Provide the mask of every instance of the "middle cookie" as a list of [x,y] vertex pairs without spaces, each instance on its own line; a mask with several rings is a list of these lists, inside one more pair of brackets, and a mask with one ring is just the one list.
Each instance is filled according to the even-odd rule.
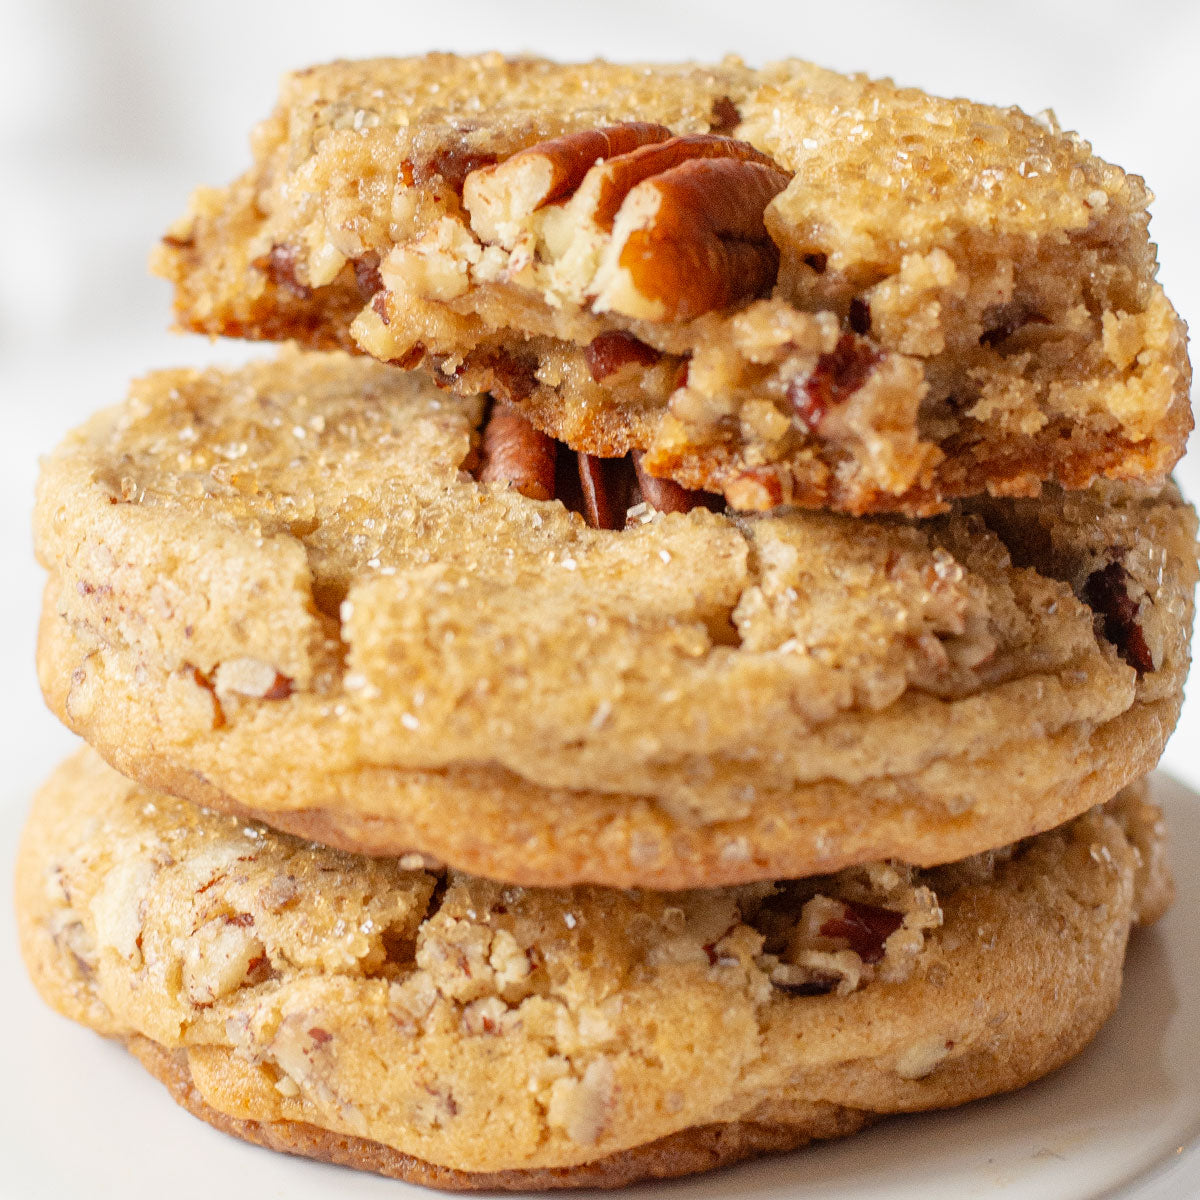
[[[428,856],[480,875],[545,886],[583,882],[673,889],[807,875],[892,856],[921,866],[953,860],[1050,828],[1102,801],[1153,766],[1176,719],[1187,662],[1195,570],[1193,514],[1171,487],[1157,494],[1114,485],[1036,500],[976,502],[924,523],[793,511],[747,518],[712,512],[660,513],[635,502],[626,529],[593,529],[563,504],[478,480],[485,402],[442,394],[418,377],[367,361],[293,353],[234,372],[162,372],[138,383],[129,402],[88,422],[45,463],[36,516],[38,554],[51,573],[38,653],[50,706],[121,770],[147,784],[350,850]],[[584,508],[630,499],[600,474]]]

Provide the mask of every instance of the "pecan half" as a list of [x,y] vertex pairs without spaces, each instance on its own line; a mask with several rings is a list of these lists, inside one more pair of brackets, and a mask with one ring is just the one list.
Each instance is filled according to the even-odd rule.
[[779,470],[764,466],[748,468],[727,481],[724,486],[724,495],[729,507],[737,511],[767,511],[784,503],[785,493]]
[[478,477],[481,483],[505,482],[530,499],[547,500],[554,498],[557,443],[533,427],[524,417],[508,406],[496,404],[483,432],[481,451],[481,464]]
[[625,523],[625,509],[616,502],[610,482],[606,477],[605,460],[583,452],[578,452],[579,473],[582,492],[585,518],[593,528],[611,530],[623,528]]
[[591,286],[594,309],[653,321],[686,320],[758,295],[772,287],[778,270],[778,251],[767,232],[762,216],[768,203],[787,185],[790,176],[749,144],[707,134],[651,146],[602,166],[593,220],[612,233]]
[[763,222],[764,209],[791,179],[772,159],[747,143],[715,134],[672,137],[663,127],[630,124],[553,139],[520,152],[497,166],[471,173],[464,185],[464,200],[474,232],[484,241],[512,250],[526,234],[551,272],[553,290],[576,303],[652,321],[685,320],[765,292],[775,283],[779,256]]
[[624,154],[648,143],[665,141],[672,135],[664,126],[649,123],[631,122],[599,129],[574,132],[527,147],[499,164],[473,171],[465,178],[461,194],[474,231],[485,241],[512,247],[522,221],[540,208],[575,191],[595,162]]

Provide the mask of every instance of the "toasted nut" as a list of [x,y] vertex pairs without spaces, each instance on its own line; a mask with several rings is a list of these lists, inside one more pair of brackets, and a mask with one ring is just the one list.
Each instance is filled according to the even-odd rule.
[[816,429],[829,411],[847,399],[865,383],[872,369],[882,358],[881,352],[864,339],[852,333],[845,333],[839,339],[833,351],[820,356],[811,374],[804,380],[793,380],[788,386],[787,395],[798,417],[808,429]]
[[843,908],[840,913],[828,916],[819,925],[819,936],[838,942],[844,941],[865,963],[874,963],[883,959],[886,941],[903,923],[903,914],[887,908],[864,903],[841,900],[836,902]]
[[710,122],[710,132],[723,135],[729,135],[741,122],[741,114],[737,106],[729,96],[723,95],[714,99],[711,109]]
[[627,365],[654,366],[662,357],[658,351],[642,342],[631,334],[620,330],[612,330],[598,335],[585,347],[584,356],[593,379],[598,383]]
[[731,509],[741,511],[765,511],[783,503],[784,495],[782,483],[777,471],[764,467],[747,469],[724,484],[724,495]]
[[788,184],[789,175],[770,164],[738,158],[700,158],[688,160],[635,186],[625,197],[613,226],[613,233],[593,283],[594,309],[652,321],[688,320],[711,310],[727,307],[770,289],[778,271],[778,251],[767,232],[762,217],[768,203]]
[[644,500],[653,508],[660,512],[687,512],[698,506],[710,506],[719,499],[709,493],[686,489],[673,480],[651,476],[643,465],[643,453],[635,450],[632,456],[639,486]]
[[1156,669],[1153,655],[1139,620],[1141,604],[1130,593],[1131,576],[1120,563],[1114,561],[1090,574],[1083,584],[1083,600],[1096,614],[1105,638],[1115,646],[1121,658],[1135,669],[1139,676]]
[[580,1145],[593,1145],[598,1142],[607,1125],[615,1101],[616,1085],[615,1071],[610,1059],[602,1056],[590,1062],[582,1078],[561,1078],[550,1087],[550,1100],[547,1110],[547,1121],[553,1128],[561,1128],[572,1141]]
[[266,275],[272,284],[297,299],[306,300],[312,296],[312,289],[298,277],[299,253],[294,247],[282,244],[272,245],[270,252],[256,260],[250,265]]
[[631,122],[600,129],[580,131],[545,141],[521,151],[497,165],[474,170],[464,178],[462,197],[474,231],[482,240],[511,247],[520,231],[520,222],[545,205],[573,192],[596,161],[624,154],[640,146],[670,138],[670,130],[656,124]]
[[232,694],[253,698],[272,700],[286,699],[293,690],[293,681],[281,673],[271,664],[252,657],[240,657],[222,662],[218,667],[215,676],[215,689],[219,697],[226,699]]
[[520,493],[532,499],[548,500],[554,497],[555,466],[557,445],[555,441],[537,430],[522,416],[509,406],[496,404],[483,433],[481,452],[482,461],[478,477],[481,483],[505,482],[510,484]]
[[[612,231],[617,217],[631,191],[643,182],[663,175],[689,162],[711,159],[760,164],[779,174],[782,182],[769,199],[786,185],[789,177],[767,156],[748,143],[712,134],[674,137],[668,141],[645,146],[596,165],[588,174],[579,190],[589,214],[599,227],[607,232]],[[720,197],[713,197],[721,204]]]
[[773,160],[750,144],[717,134],[672,137],[660,126],[630,124],[564,136],[521,151],[498,165],[471,173],[464,187],[464,201],[477,237],[511,251],[510,269],[525,268],[533,252],[549,270],[543,281],[560,300],[648,320],[685,320],[769,290],[778,272],[778,253],[763,222],[764,209],[791,178]]
[[578,452],[578,467],[583,496],[584,514],[589,524],[594,528],[612,530],[622,528],[624,524],[624,509],[615,504],[605,474],[604,460],[584,452]]

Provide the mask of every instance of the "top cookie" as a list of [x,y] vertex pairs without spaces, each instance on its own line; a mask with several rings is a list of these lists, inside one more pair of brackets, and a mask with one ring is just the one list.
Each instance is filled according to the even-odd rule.
[[787,61],[753,71],[732,58],[717,66],[585,64],[430,55],[418,59],[336,63],[287,76],[278,109],[254,134],[254,166],[226,190],[201,189],[155,255],[155,268],[175,283],[179,323],[199,331],[353,348],[408,366],[422,361],[440,383],[516,403],[541,430],[597,456],[644,450],[647,473],[722,494],[733,508],[766,509],[781,503],[927,515],[968,494],[1034,494],[1045,479],[1080,488],[1097,476],[1161,480],[1180,455],[1191,421],[1183,326],[1156,281],[1143,181],[1093,156],[1087,143],[1043,119]]

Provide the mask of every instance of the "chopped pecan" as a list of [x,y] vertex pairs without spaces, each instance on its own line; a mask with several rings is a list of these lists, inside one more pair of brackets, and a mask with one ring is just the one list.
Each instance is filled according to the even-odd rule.
[[425,349],[420,343],[412,347],[404,354],[397,358],[389,360],[390,364],[405,370],[410,370],[420,365],[425,355]]
[[358,288],[364,297],[372,297],[382,289],[383,285],[379,270],[380,260],[379,255],[374,252],[369,252],[353,260],[353,267]]
[[747,468],[724,484],[724,496],[731,508],[738,511],[763,511],[771,509],[783,503],[784,497],[783,485],[778,471],[769,467]]
[[438,179],[445,181],[459,196],[463,194],[466,180],[475,172],[487,168],[496,162],[496,155],[474,149],[461,137],[446,140],[431,151],[403,164],[402,171],[406,182],[420,186]]
[[515,356],[501,349],[470,355],[458,375],[470,375],[478,390],[487,391],[506,404],[516,404],[528,398],[536,385],[536,362]]
[[1141,675],[1156,669],[1154,659],[1139,620],[1139,604],[1129,593],[1130,575],[1121,564],[1115,561],[1089,574],[1083,586],[1083,599],[1100,619],[1104,637],[1116,647],[1119,655]]
[[291,695],[293,690],[293,680],[280,672],[270,663],[251,657],[239,657],[222,662],[217,668],[213,685],[219,697],[226,700],[232,695],[265,700],[282,700]]
[[591,341],[584,350],[584,356],[593,379],[598,383],[627,365],[653,366],[662,358],[659,352],[630,334],[620,330],[612,330],[600,334]]
[[868,342],[853,333],[845,333],[839,339],[833,351],[820,356],[812,373],[804,380],[793,380],[788,386],[787,395],[798,417],[810,429],[816,429],[830,410],[847,399],[865,383],[872,368],[881,358],[880,352]]
[[533,427],[523,416],[507,405],[496,404],[483,432],[479,476],[480,483],[505,482],[530,499],[549,500],[555,496],[555,466],[557,443]]
[[463,181],[462,196],[474,230],[485,241],[512,246],[512,232],[519,227],[520,222],[545,205],[573,193],[596,162],[624,154],[648,143],[665,141],[672,135],[664,126],[649,123],[631,122],[610,127],[574,132],[527,147],[497,165],[474,170]]
[[719,135],[729,135],[741,123],[741,113],[731,98],[727,94],[715,98],[711,106],[710,125],[710,132]]
[[839,902],[843,909],[842,915],[825,920],[818,929],[822,937],[847,941],[849,949],[853,950],[866,963],[880,962],[884,956],[886,939],[903,925],[903,914],[889,909],[864,903],[843,900]]
[[298,299],[306,300],[312,296],[312,289],[301,281],[297,276],[298,256],[295,248],[282,244],[275,244],[267,254],[255,260],[252,265],[266,275],[270,282]]
[[812,977],[802,982],[790,982],[783,978],[772,978],[771,982],[776,989],[789,995],[798,996],[813,996],[826,995],[835,990],[840,980],[840,976],[813,973]]
[[642,452],[634,451],[632,457],[637,479],[643,499],[655,510],[666,513],[673,512],[685,513],[699,506],[712,508],[723,503],[722,499],[706,492],[687,489],[672,480],[650,475],[644,466]]

